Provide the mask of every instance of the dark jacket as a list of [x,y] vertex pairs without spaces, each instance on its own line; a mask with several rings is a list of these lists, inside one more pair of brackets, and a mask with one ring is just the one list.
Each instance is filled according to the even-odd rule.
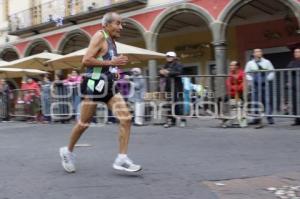
[[[296,68],[300,69],[300,60],[292,60],[294,61],[290,61],[290,62],[287,67],[287,68],[292,69],[296,69]],[[292,71],[292,80],[291,85],[292,89],[296,89],[296,83],[297,85],[296,79],[297,81],[296,75],[298,74],[299,76],[300,72],[300,71],[296,72],[297,71]],[[300,77],[298,77],[299,78],[300,80]]]
[[175,61],[166,63],[164,67],[164,69],[168,70],[169,72],[168,76],[166,78],[166,90],[167,92],[171,92],[172,81],[174,81],[175,87],[175,92],[182,92],[183,88],[182,81],[181,82],[181,77],[177,77],[180,76],[182,73],[182,66],[176,59]]
[[300,68],[300,60],[293,60],[291,61],[290,61],[287,67],[288,68],[292,68],[290,69],[296,68]]

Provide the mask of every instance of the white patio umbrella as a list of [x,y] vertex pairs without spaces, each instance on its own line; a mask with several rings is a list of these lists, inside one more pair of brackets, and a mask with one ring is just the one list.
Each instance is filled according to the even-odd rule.
[[27,75],[31,75],[31,76],[35,75],[39,75],[48,73],[48,72],[35,69],[28,69],[12,68],[8,68],[0,67],[0,78],[13,78],[22,77]]
[[47,52],[43,52],[41,53],[26,57],[20,59],[5,63],[0,63],[0,67],[10,68],[14,68],[33,69],[37,69],[46,71],[50,71],[54,69],[50,67],[45,65],[44,62],[48,60],[54,59],[62,57],[62,55],[55,54]]
[[0,60],[0,68],[2,64],[3,65],[5,65],[10,62],[5,61],[1,59]]
[[[117,42],[116,41],[117,50],[119,54],[122,54],[128,56],[130,62],[137,62],[150,60],[155,59],[161,59],[165,58],[165,54],[149,50],[128,45]],[[54,59],[45,62],[48,64],[53,68],[61,69],[60,68],[60,67],[79,68],[82,66],[81,61],[87,50],[87,48],[85,48],[66,55],[60,58]]]
[[49,67],[57,70],[60,69],[67,69],[69,68],[80,69],[82,65],[82,59],[84,55],[86,52],[87,48],[86,48],[70,53],[59,58],[54,59],[46,61],[45,64],[49,66]]

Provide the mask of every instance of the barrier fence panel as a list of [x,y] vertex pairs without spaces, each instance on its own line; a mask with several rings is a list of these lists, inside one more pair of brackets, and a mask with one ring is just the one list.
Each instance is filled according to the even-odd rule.
[[[142,118],[146,124],[161,124],[167,122],[168,117],[173,116],[176,118],[183,118],[194,117],[198,115],[203,116],[211,116],[218,117],[213,113],[218,111],[218,107],[214,103],[224,96],[215,96],[216,89],[215,85],[217,85],[219,80],[224,81],[227,76],[218,76],[206,75],[196,76],[179,76],[175,83],[174,78],[168,79],[167,85],[159,85],[163,82],[161,77],[156,78],[159,92],[148,92],[147,85],[150,81],[150,77],[142,77],[144,84],[141,92],[136,86],[134,78],[127,79],[125,82],[128,91],[123,92],[124,81],[122,81],[123,86],[120,86],[118,80],[114,85],[128,103],[132,114]],[[42,115],[50,118],[54,121],[62,121],[69,120],[74,116],[79,116],[80,101],[82,96],[79,89],[79,85],[67,85],[62,81],[42,86],[40,91],[32,90],[16,89],[12,91],[13,97],[12,101],[13,106],[10,109],[10,115],[18,120],[31,120],[36,119]],[[114,117],[103,104],[99,103],[95,116],[97,117],[99,122],[106,123],[109,119]],[[4,98],[0,100],[1,107],[5,107]],[[1,116],[4,115],[5,108],[1,108]],[[137,108],[141,111],[136,111]]]
[[[116,81],[114,85],[117,89],[113,89],[120,92],[128,103],[131,111],[135,117],[134,122],[137,123],[142,120],[144,124],[162,124],[179,120],[181,121],[190,118],[209,118],[225,120],[235,120],[240,124],[243,119],[253,117],[300,117],[300,69],[282,69],[278,70],[253,72],[247,74],[247,82],[243,77],[239,79],[232,76],[224,75],[184,75],[170,78],[156,77],[137,77],[131,76],[123,81]],[[6,96],[0,93],[0,118],[6,118],[9,109],[9,115],[21,120],[33,119],[42,115],[50,118],[55,121],[65,121],[79,116],[81,95],[79,85],[67,85],[62,82],[55,82],[47,87],[42,87],[41,92],[34,90],[23,90],[17,89],[12,91],[12,98],[9,103]],[[114,117],[105,104],[99,102],[95,116],[100,123],[105,123]],[[153,82],[154,78],[158,86],[156,92],[150,92],[148,89],[149,81]],[[222,90],[225,84],[227,90]],[[10,107],[10,102],[15,105]]]
[[51,98],[51,105],[49,110],[49,107],[45,107],[45,111],[50,112],[51,117],[53,121],[62,121],[62,122],[70,120],[75,113],[72,111],[75,109],[75,105],[73,108],[73,100],[72,102],[73,96],[79,95],[75,91],[74,93],[75,88],[71,87],[73,86],[66,85],[62,82],[56,82],[52,84],[51,91],[51,95],[50,100]]
[[9,96],[5,93],[0,93],[0,120],[8,119],[9,117],[9,112],[8,114],[9,108]]
[[14,117],[18,120],[26,120],[30,118],[32,119],[33,118],[37,117],[40,112],[40,95],[36,90],[30,89],[26,90],[16,89],[12,91],[12,93],[14,101],[12,109],[10,111],[10,116]]
[[[170,78],[156,77],[159,92],[146,92],[144,98],[145,102],[147,102],[145,119],[155,124],[158,124],[170,122],[174,123],[174,120],[185,120],[189,118],[221,118],[227,112],[223,106],[230,100],[227,99],[225,91],[221,92],[217,86],[226,82],[227,75],[182,75],[175,78]],[[149,77],[144,77],[147,82],[150,81]],[[151,81],[153,81],[152,77]]]
[[78,88],[75,88],[59,83],[53,83],[50,85],[49,83],[49,88],[42,87],[41,91],[32,89],[16,89],[12,91],[13,96],[13,104],[10,110],[9,114],[17,120],[34,120],[41,121],[46,117],[54,121],[63,121],[70,120],[74,114],[76,116],[75,108],[72,106],[76,107],[73,102],[73,98],[77,100],[76,103],[79,104],[80,100],[78,92],[73,91]]
[[248,73],[247,77],[248,81],[247,84],[248,94],[248,102],[251,103],[251,107],[250,116],[259,117],[279,117],[296,118],[300,117],[300,69],[278,69],[270,71],[260,71]]

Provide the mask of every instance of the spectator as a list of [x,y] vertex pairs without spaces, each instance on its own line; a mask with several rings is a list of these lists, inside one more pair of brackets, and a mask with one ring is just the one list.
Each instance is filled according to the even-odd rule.
[[229,76],[226,81],[226,85],[228,96],[233,99],[241,99],[243,98],[244,82],[245,78],[245,74],[239,62],[237,61],[232,61],[230,64],[230,69]]
[[195,110],[199,108],[201,109],[201,112],[199,112],[199,115],[205,115],[209,114],[207,112],[208,108],[209,108],[207,103],[206,103],[208,100],[208,86],[204,86],[201,84],[192,84],[192,90],[195,91],[193,98],[193,99],[195,106]]
[[[35,82],[32,78],[28,77],[25,83],[24,81],[21,86],[21,89],[24,95],[25,109],[29,117],[34,117],[35,119],[35,121],[39,122],[41,121],[40,108],[40,87],[37,82]],[[29,121],[34,121],[34,119],[29,119]]]
[[4,115],[0,115],[0,119],[3,119],[5,121],[9,121],[9,108],[10,104],[9,100],[10,90],[8,85],[5,80],[6,79],[0,79],[0,99],[2,102],[1,109],[2,109],[1,113]]
[[134,90],[132,91],[134,92],[132,97],[129,98],[129,101],[134,103],[134,124],[138,126],[142,126],[144,122],[145,106],[144,101],[144,97],[146,90],[146,85],[145,80],[141,73],[141,69],[139,68],[133,68],[131,71],[133,75],[132,78]]
[[41,98],[42,108],[42,112],[44,116],[44,120],[47,122],[51,122],[51,83],[49,79],[48,75],[45,75],[41,84]]
[[[182,92],[183,88],[182,81],[180,76],[182,72],[182,66],[181,64],[178,60],[177,56],[175,52],[167,52],[166,55],[166,59],[167,63],[165,65],[159,72],[162,77],[166,78],[166,92],[172,93],[171,94],[171,102],[174,103],[181,101],[180,98],[179,93]],[[171,125],[175,125],[177,119],[173,116],[169,116],[166,123],[164,126],[166,128],[170,127]],[[176,107],[175,105],[175,114],[178,115],[182,115],[182,106],[177,105]]]
[[[167,80],[166,76],[160,73],[159,76],[159,91],[163,93],[166,91],[166,78]],[[160,71],[165,69],[163,68],[165,67],[162,67],[161,66]]]
[[[238,105],[239,100],[243,100],[244,83],[245,79],[245,74],[239,62],[237,61],[232,61],[230,64],[229,75],[226,80],[226,86],[227,94],[224,98],[219,100],[219,104],[218,109],[219,107],[219,112],[220,114],[222,109],[222,115],[230,113],[232,106],[230,102],[231,99],[234,99],[235,103],[234,102],[235,106],[239,106]],[[226,128],[228,126],[227,122],[231,120],[229,118],[225,118],[223,119],[222,120],[222,127]],[[221,110],[221,102],[223,99],[223,105]],[[242,125],[242,120],[239,120],[240,126]]]
[[191,82],[191,78],[187,77],[182,77],[183,91],[183,96],[184,104],[183,109],[184,115],[189,115],[191,110],[190,109],[191,97],[191,93],[193,86],[193,84]]
[[123,97],[126,102],[128,101],[128,97],[130,97],[130,79],[128,74],[119,70],[120,71],[119,74],[120,79],[117,82],[117,89]]
[[[300,99],[297,99],[297,79],[296,75],[300,76],[299,75],[300,71],[293,71],[292,74],[292,81],[290,85],[292,90],[292,106],[293,114],[298,116],[300,115],[299,111],[298,113],[297,111],[299,107],[299,103]],[[294,50],[294,60],[290,61],[290,62],[287,67],[287,68],[292,69],[300,69],[300,47],[296,47]],[[293,125],[292,123],[293,126],[300,125],[300,117],[296,118],[295,118]],[[298,85],[299,87],[299,83],[298,81]],[[300,79],[300,77],[297,78]],[[299,90],[298,91],[299,93]]]
[[71,110],[69,110],[70,106],[71,106],[70,101],[70,92],[68,88],[64,83],[63,79],[63,75],[59,74],[55,74],[55,79],[52,85],[51,91],[52,93],[51,94],[56,101],[57,105],[56,109],[58,111],[54,113],[56,119],[57,118],[61,123],[65,123],[65,122],[70,120],[70,114]]
[[[273,96],[272,97],[273,90],[273,86],[274,72],[267,72],[270,70],[275,70],[271,62],[263,57],[263,53],[262,49],[253,49],[253,59],[249,61],[246,65],[245,71],[247,74],[246,76],[248,81],[251,82],[252,88],[253,102],[258,103],[262,103],[267,114],[270,115],[272,114]],[[259,128],[263,128],[262,119],[260,118],[256,118],[248,124],[255,124],[257,129]],[[274,124],[274,121],[273,117],[269,116],[267,118],[269,124]],[[257,110],[255,114],[258,114]]]
[[34,92],[31,94],[38,96],[40,96],[40,88],[37,82],[32,79],[33,78],[28,77],[26,81],[27,82],[23,82],[21,88],[23,90],[31,90]]
[[69,76],[65,81],[65,83],[69,88],[71,92],[72,90],[72,102],[73,114],[75,114],[75,119],[77,120],[79,119],[80,109],[79,105],[80,105],[81,98],[79,94],[78,90],[80,87],[81,82],[82,78],[78,73],[76,70],[73,70],[71,74]]

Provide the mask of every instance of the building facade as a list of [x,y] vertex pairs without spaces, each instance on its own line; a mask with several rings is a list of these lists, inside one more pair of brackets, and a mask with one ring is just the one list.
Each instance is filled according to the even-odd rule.
[[[121,42],[161,52],[175,50],[185,66],[184,70],[185,74],[226,74],[229,60],[238,60],[244,64],[249,58],[250,53],[253,48],[263,48],[266,55],[274,64],[276,68],[284,68],[290,59],[290,53],[287,46],[293,43],[300,42],[300,0],[170,0],[31,0],[0,0],[0,8],[3,13],[0,17],[0,59],[8,61],[35,54],[46,50],[53,53],[66,54],[87,47],[91,36],[101,28],[100,22],[102,15],[109,11],[118,11],[125,21]],[[138,63],[137,65],[144,68],[144,71],[152,77],[156,76],[159,67],[164,61],[150,61],[146,63]]]

